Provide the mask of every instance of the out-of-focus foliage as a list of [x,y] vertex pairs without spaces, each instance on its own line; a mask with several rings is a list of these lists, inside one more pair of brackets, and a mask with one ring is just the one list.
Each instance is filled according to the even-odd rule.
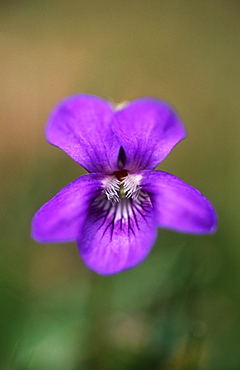
[[[240,334],[238,327],[240,308],[240,277],[239,196],[240,170],[239,162],[240,108],[239,102],[240,90],[240,22],[240,4],[236,1],[143,1],[77,1],[47,0],[0,1],[0,105],[1,109],[0,162],[1,175],[0,196],[0,245],[1,249],[0,276],[0,368],[11,370],[123,370],[127,369],[188,370],[238,370],[240,366]],[[152,252],[143,264],[134,269],[112,277],[101,277],[88,270],[81,261],[75,244],[63,245],[40,245],[30,239],[30,223],[34,212],[64,186],[84,172],[64,153],[45,142],[43,128],[50,110],[60,98],[76,92],[95,94],[119,102],[147,95],[160,97],[169,101],[177,108],[188,130],[188,138],[176,147],[159,168],[174,174],[202,191],[215,205],[219,218],[218,232],[213,236],[188,236],[160,229],[158,240]]]

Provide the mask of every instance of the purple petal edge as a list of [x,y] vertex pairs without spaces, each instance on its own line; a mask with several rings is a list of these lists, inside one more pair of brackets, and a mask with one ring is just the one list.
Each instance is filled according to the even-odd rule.
[[157,99],[148,97],[134,100],[115,113],[113,124],[113,130],[116,134],[121,145],[125,151],[127,160],[126,165],[127,169],[134,172],[140,170],[154,169],[168,154],[176,144],[186,136],[186,132],[183,124],[178,116],[171,106],[167,102]]
[[49,142],[65,151],[68,155],[85,168],[88,172],[95,173],[111,173],[118,170],[117,162],[120,146],[117,138],[114,134],[111,127],[114,114],[114,110],[111,104],[96,96],[76,94],[66,98],[56,105],[50,115],[45,129],[46,137]]
[[154,204],[158,226],[171,229],[178,232],[198,234],[213,233],[216,231],[217,225],[217,215],[212,205],[198,190],[176,177],[163,171],[144,171],[140,173],[143,175],[142,181],[143,187],[151,196]]
[[101,190],[101,183],[102,175],[96,174],[88,174],[80,177],[65,187],[55,196],[41,207],[32,220],[32,238],[39,242],[67,242],[76,240],[79,236],[84,225],[92,199],[98,195]]

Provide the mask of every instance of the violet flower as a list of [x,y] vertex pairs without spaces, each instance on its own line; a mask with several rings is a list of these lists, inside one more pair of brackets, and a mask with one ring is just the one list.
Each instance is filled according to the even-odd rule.
[[168,154],[175,145],[185,137],[185,129],[179,117],[166,102],[151,98],[141,98],[115,108],[112,104],[94,96],[88,95],[74,95],[60,102],[51,114],[46,127],[46,137],[50,143],[60,148],[89,172],[74,181],[64,188],[37,211],[32,224],[32,237],[39,242],[67,242],[76,240],[83,260],[89,268],[100,274],[109,275],[134,267],[146,258],[156,238],[158,227],[168,228],[179,232],[201,234],[214,232],[217,224],[215,212],[210,202],[197,190],[176,177],[163,171],[153,170]]

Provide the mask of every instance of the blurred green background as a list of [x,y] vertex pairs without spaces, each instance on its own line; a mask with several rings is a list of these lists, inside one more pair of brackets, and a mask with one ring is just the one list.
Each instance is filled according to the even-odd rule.
[[[0,253],[0,369],[13,370],[121,370],[125,369],[192,370],[240,370],[240,364],[240,250],[239,215],[240,195],[239,191],[240,173],[239,157],[240,113],[240,2],[236,0],[225,1],[155,0],[124,1],[2,0],[0,4],[0,122],[1,214]],[[179,177],[199,189],[215,206],[219,219],[218,232],[212,236],[192,236],[161,230],[155,246],[146,261],[136,268],[112,277],[101,277],[88,270],[81,261],[75,244],[41,245],[30,239],[31,218],[41,205],[84,171],[62,151],[49,145],[44,138],[44,126],[50,110],[62,98],[76,92],[98,95],[117,103],[146,95],[159,97],[169,101],[177,109],[187,128],[188,137],[176,147],[159,167]]]

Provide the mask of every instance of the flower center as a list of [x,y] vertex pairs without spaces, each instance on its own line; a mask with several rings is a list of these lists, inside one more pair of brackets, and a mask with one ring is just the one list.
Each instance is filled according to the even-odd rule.
[[124,198],[131,198],[136,201],[141,190],[140,185],[141,175],[130,174],[127,170],[124,169],[119,171],[114,172],[114,175],[108,177],[103,180],[103,184],[104,192],[106,195],[108,200],[113,204],[120,201]]
[[127,178],[128,172],[128,170],[122,169],[123,170],[115,171],[114,173],[115,177],[120,181],[122,181],[126,176]]
[[140,230],[140,226],[144,219],[151,213],[153,209],[151,199],[148,193],[141,188],[141,180],[142,176],[139,174],[131,174],[126,170],[122,169],[109,176],[106,176],[103,181],[103,191],[93,202],[91,206],[90,214],[94,222],[98,223],[98,230],[102,229],[103,237],[107,232],[111,241],[115,233],[113,232],[122,233],[124,236],[129,235],[135,235]]

